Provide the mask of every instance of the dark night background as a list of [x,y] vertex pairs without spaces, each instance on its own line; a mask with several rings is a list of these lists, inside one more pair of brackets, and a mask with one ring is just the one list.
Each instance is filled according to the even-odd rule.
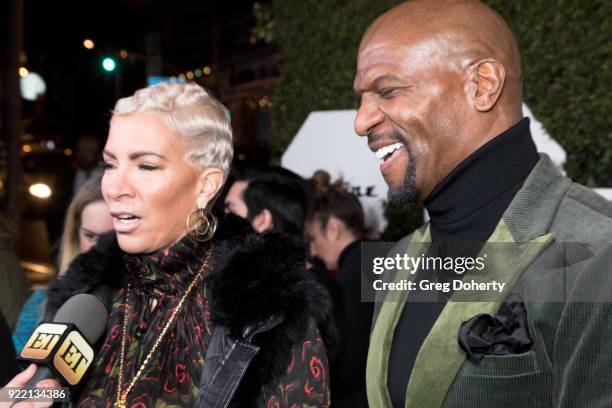
[[[47,91],[42,102],[23,102],[23,111],[27,133],[36,141],[53,139],[58,146],[71,147],[80,134],[92,133],[104,139],[110,111],[118,96],[126,96],[146,85],[148,75],[176,76],[208,66],[213,72],[192,79],[208,88],[231,109],[236,130],[236,143],[239,148],[249,149],[266,146],[268,118],[258,101],[267,94],[268,86],[277,75],[274,58],[275,48],[254,39],[252,29],[256,22],[252,10],[254,1],[236,0],[232,1],[192,0],[175,1],[143,0],[83,2],[52,2],[40,0],[29,0],[24,3],[24,33],[22,66],[41,75],[46,82]],[[106,73],[101,64],[104,57],[113,57],[117,63],[117,70]],[[85,39],[93,39],[96,48],[89,50],[82,45]],[[120,50],[128,51],[127,59],[119,57]],[[4,29],[3,50],[6,45],[7,35]]]
[[[207,88],[228,107],[231,113],[236,153],[234,163],[237,167],[269,163],[270,105],[271,87],[278,82],[277,45],[264,43],[252,34],[256,21],[253,11],[254,1],[183,0],[179,1],[146,0],[71,2],[54,2],[43,0],[10,0],[1,4],[0,77],[0,110],[2,117],[0,124],[0,199],[4,205],[3,217],[15,235],[17,257],[53,267],[48,250],[57,244],[65,212],[71,196],[71,175],[76,163],[76,142],[81,135],[93,135],[104,145],[111,110],[118,98],[131,95],[136,90],[145,86],[150,76],[171,77],[194,81]],[[16,148],[21,177],[16,184],[9,181],[10,154],[8,120],[7,61],[14,35],[9,31],[10,22],[17,20],[9,12],[9,4],[23,4],[23,38],[19,66],[40,75],[46,83],[46,92],[35,101],[21,100],[21,129]],[[29,186],[39,181],[49,185],[53,192],[49,199],[37,199],[28,193]],[[18,184],[14,209],[9,208],[8,186]],[[110,73],[101,66],[107,56],[116,60],[116,69]],[[92,50],[83,45],[87,38],[96,44]]]

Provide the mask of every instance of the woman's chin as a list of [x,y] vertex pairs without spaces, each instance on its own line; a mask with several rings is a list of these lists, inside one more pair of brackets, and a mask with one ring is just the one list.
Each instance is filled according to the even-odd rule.
[[117,238],[118,244],[121,250],[129,254],[150,254],[162,250],[166,252],[171,245],[179,240],[169,240],[169,242],[154,242],[150,239],[145,239],[137,236],[117,233]]
[[118,244],[122,251],[131,254],[136,254],[152,252],[148,247],[149,247],[148,243],[142,241],[142,240],[135,237],[117,233],[117,238]]

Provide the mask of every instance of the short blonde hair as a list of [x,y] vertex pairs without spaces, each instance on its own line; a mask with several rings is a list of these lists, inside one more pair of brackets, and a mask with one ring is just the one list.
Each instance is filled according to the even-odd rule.
[[124,116],[134,113],[151,113],[160,117],[170,129],[180,134],[184,141],[187,153],[186,160],[199,171],[211,167],[216,167],[222,170],[226,179],[229,172],[233,155],[232,131],[229,111],[203,88],[194,83],[160,83],[136,91],[132,96],[124,98],[118,100],[113,111],[113,115]]

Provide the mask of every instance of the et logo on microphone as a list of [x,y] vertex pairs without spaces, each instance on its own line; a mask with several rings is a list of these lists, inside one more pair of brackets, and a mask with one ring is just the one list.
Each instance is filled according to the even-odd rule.
[[84,375],[94,358],[94,353],[92,348],[81,334],[77,331],[71,331],[66,337],[58,349],[53,360],[54,367],[69,384],[73,385],[77,384]]
[[57,373],[60,378],[70,385],[78,384],[94,360],[94,352],[92,347],[73,324],[55,323],[43,323],[37,327],[19,354],[21,359],[47,366]]
[[68,328],[69,325],[53,323],[43,323],[37,327],[20,353],[21,358],[30,360],[34,362],[39,361],[44,361],[48,359],[59,341]]

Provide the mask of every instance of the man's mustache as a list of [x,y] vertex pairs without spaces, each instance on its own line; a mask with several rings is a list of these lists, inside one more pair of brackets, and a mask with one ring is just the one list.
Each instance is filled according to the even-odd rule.
[[408,147],[406,140],[402,136],[398,131],[391,131],[387,132],[374,133],[370,132],[367,135],[368,141],[368,145],[372,145],[374,143],[382,141],[391,141],[401,143],[404,147]]

